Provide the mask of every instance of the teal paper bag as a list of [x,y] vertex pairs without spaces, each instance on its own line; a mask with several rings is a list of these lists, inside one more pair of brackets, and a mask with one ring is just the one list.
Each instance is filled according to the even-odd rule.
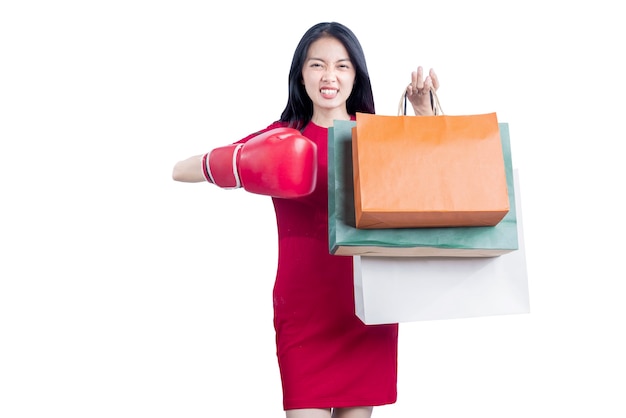
[[508,123],[499,123],[505,166],[510,207],[508,214],[496,226],[482,227],[414,228],[402,229],[356,229],[355,224],[354,197],[352,162],[352,128],[357,125],[355,121],[343,121],[337,120],[329,130],[328,158],[329,248],[330,253],[335,255],[435,257],[492,257],[502,255],[518,249],[517,222]]

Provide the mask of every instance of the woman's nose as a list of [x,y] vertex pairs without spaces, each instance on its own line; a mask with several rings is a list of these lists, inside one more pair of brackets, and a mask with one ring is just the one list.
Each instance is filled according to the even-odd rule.
[[334,81],[336,78],[334,69],[328,68],[330,69],[326,69],[323,74],[323,81]]

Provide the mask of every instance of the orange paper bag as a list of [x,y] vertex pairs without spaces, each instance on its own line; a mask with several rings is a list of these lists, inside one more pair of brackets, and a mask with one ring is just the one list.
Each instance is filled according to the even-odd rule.
[[361,229],[480,226],[493,226],[499,223],[509,211],[509,204],[504,159],[496,113],[456,116],[387,116],[358,113],[352,135],[355,212],[356,227]]

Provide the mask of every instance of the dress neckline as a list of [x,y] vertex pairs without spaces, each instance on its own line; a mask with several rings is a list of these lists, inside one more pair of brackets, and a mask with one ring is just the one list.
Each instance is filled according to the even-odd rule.
[[[317,128],[322,129],[327,129],[330,127],[324,127],[317,124],[311,120],[312,121],[309,121],[306,127],[307,127],[310,125]],[[354,121],[356,120],[356,116],[354,115],[350,115],[350,121]]]

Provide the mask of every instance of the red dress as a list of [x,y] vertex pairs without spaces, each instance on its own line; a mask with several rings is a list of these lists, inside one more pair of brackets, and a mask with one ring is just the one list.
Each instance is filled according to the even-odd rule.
[[[277,354],[282,383],[284,409],[372,406],[394,403],[396,399],[398,325],[364,325],[355,314],[352,257],[329,255],[328,226],[327,155],[328,129],[309,123],[302,133],[318,145],[318,175],[316,189],[311,195],[297,199],[273,199],[277,221],[279,249],[277,274],[273,293]],[[271,124],[267,129],[285,125],[278,123]]]

